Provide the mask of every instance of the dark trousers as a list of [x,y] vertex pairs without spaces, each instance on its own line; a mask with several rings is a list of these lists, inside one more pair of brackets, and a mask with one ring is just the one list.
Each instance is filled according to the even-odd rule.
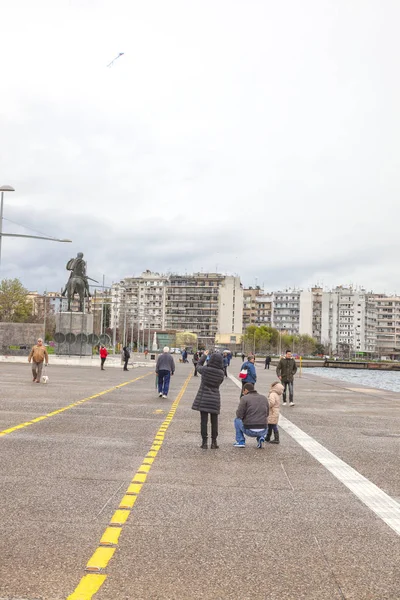
[[127,366],[128,368],[128,364],[129,358],[125,358],[127,359],[124,359],[124,369],[122,369],[126,371],[128,370]]
[[212,440],[216,440],[218,436],[218,416],[217,414],[209,413],[202,411],[200,412],[201,418],[201,435],[204,440],[208,438],[208,415],[210,414],[211,426],[211,436]]
[[268,434],[266,434],[270,437],[272,433],[273,430],[274,434],[277,433],[278,433],[278,425],[276,424],[268,424]]
[[106,357],[102,358],[101,359],[101,370],[104,370],[104,364],[106,360]]
[[169,386],[170,382],[171,372],[167,370],[159,370],[158,375],[158,392],[163,394],[163,395],[167,396],[169,391]]
[[197,363],[195,363],[194,366],[194,376],[198,376],[197,371]]
[[270,365],[269,361],[268,363],[265,363],[265,369],[268,369],[269,371]]
[[288,386],[289,388],[289,398],[290,402],[293,402],[293,382],[286,381],[282,381],[282,385],[284,386],[283,397],[283,402],[286,402],[286,392]]
[[225,366],[223,367],[225,376],[226,378],[228,376],[227,371],[227,366]]

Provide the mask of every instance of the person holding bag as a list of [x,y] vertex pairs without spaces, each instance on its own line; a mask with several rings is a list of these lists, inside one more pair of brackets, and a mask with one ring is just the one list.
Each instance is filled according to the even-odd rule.
[[257,378],[255,366],[255,356],[249,355],[247,361],[242,364],[241,371],[239,377],[242,383],[242,387],[241,396],[243,395],[243,391],[245,383],[251,383],[254,385],[256,382]]
[[200,412],[201,418],[201,423],[202,449],[208,449],[208,415],[210,415],[211,425],[211,439],[212,437],[211,449],[218,449],[217,441],[218,433],[218,416],[220,412],[220,393],[219,389],[224,379],[223,360],[220,354],[214,353],[209,356],[209,352],[205,351],[197,364],[197,371],[201,376],[201,383],[199,389],[191,408]]

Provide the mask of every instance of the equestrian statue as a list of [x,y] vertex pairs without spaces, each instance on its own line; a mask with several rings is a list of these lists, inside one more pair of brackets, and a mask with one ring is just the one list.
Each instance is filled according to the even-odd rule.
[[76,257],[69,260],[66,266],[66,269],[71,272],[69,279],[61,295],[68,298],[68,306],[67,311],[71,311],[71,301],[74,301],[75,294],[79,294],[79,311],[83,313],[84,305],[84,301],[85,297],[90,298],[91,296],[89,289],[88,279],[97,283],[99,283],[95,280],[90,278],[86,275],[86,262],[83,258],[83,253],[79,252]]

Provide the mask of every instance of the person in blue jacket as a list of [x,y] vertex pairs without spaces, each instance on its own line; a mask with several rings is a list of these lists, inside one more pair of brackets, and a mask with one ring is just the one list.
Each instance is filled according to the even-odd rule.
[[247,369],[247,374],[246,378],[241,380],[242,382],[242,394],[240,395],[243,395],[243,388],[246,383],[250,383],[255,384],[257,379],[256,371],[255,366],[255,357],[251,355],[249,355],[247,360],[242,365],[241,369]]

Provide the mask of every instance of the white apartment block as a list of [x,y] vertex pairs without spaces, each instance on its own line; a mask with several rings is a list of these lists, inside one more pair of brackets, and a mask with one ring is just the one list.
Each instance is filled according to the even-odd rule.
[[322,311],[321,342],[330,348],[330,352],[334,353],[361,352],[374,353],[376,349],[376,329],[377,321],[376,304],[372,294],[368,294],[365,290],[339,286],[331,291],[322,293]]
[[289,334],[298,334],[300,329],[300,299],[301,291],[288,289],[289,290],[273,292],[273,299],[271,315],[272,315],[272,326],[281,331],[285,331]]
[[[284,291],[277,291],[266,294],[261,292],[253,297],[247,296],[247,324],[270,325],[278,330],[292,335],[305,334],[310,336],[327,347],[330,353],[375,352],[377,347],[377,302],[375,297],[364,290],[340,286],[330,291],[326,291],[317,286],[307,290],[288,289]],[[394,323],[398,323],[400,334],[400,314],[393,312],[397,319],[388,317],[392,314],[382,298],[382,314],[387,315],[386,325],[381,327],[391,339],[397,338],[397,329]],[[397,309],[400,313],[400,298]],[[389,333],[387,328],[392,328]]]
[[112,285],[111,290],[111,327],[120,327],[124,321],[128,327],[133,323],[138,324],[140,328],[146,327],[147,328],[163,330],[165,327],[165,304],[167,276],[152,272],[147,270],[137,277],[128,277]]
[[398,355],[400,350],[400,297],[396,296],[375,295],[374,298],[376,304],[377,320],[377,351],[383,356]]

